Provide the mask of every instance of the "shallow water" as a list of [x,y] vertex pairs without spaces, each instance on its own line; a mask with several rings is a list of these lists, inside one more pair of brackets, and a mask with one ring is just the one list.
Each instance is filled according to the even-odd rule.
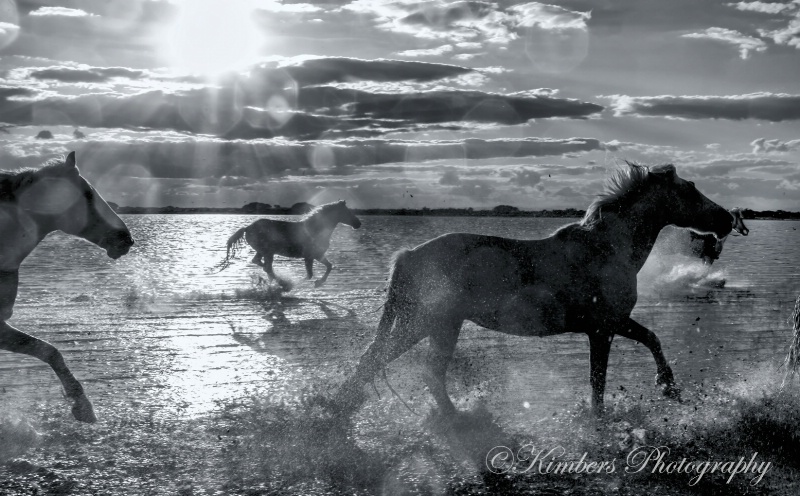
[[[226,271],[211,274],[210,270],[223,256],[227,236],[258,217],[211,215],[125,216],[137,244],[128,256],[114,262],[90,244],[62,234],[51,234],[23,264],[19,296],[11,324],[57,345],[103,417],[119,402],[166,417],[202,414],[221,402],[255,391],[276,401],[295,399],[304,387],[342,377],[374,335],[391,253],[447,232],[462,231],[531,239],[546,236],[569,219],[364,217],[360,231],[341,225],[334,234],[329,259],[337,266],[324,287],[317,289],[304,279],[302,261],[277,259],[276,272],[296,282],[294,290],[282,295],[258,289],[259,269],[249,263],[250,249]],[[730,237],[719,260],[708,270],[697,261],[674,255],[667,231],[640,275],[640,299],[632,317],[658,334],[679,384],[738,381],[760,367],[780,364],[792,335],[788,321],[800,284],[798,222],[749,221],[750,237]],[[566,335],[544,338],[519,338],[486,331],[470,324],[464,330],[448,377],[452,396],[464,408],[477,398],[485,398],[489,409],[510,424],[531,425],[588,397],[588,344],[584,335]],[[27,357],[5,353],[0,354],[0,389],[4,404],[23,412],[45,398],[59,397],[60,385],[47,366]],[[608,395],[623,388],[630,393],[654,398],[655,364],[645,347],[617,337],[609,360]],[[428,403],[418,371],[424,343],[391,366],[389,377],[395,389],[413,405]]]

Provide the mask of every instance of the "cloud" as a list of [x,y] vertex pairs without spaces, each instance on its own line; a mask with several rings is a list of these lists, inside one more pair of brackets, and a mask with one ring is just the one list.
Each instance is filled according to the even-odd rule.
[[716,119],[739,120],[752,119],[779,122],[800,119],[800,95],[792,94],[762,92],[742,95],[714,96],[678,96],[666,95],[650,97],[637,97],[622,95],[613,95],[608,97],[616,116],[632,115],[638,117],[662,117],[682,119]]
[[55,80],[68,83],[81,82],[104,82],[116,78],[139,79],[146,75],[146,71],[130,69],[121,67],[113,67],[101,68],[95,67],[80,69],[65,67],[50,67],[31,71],[28,76],[42,80]]
[[532,119],[560,117],[571,118],[586,118],[603,110],[602,106],[595,104],[572,99],[561,99],[542,95],[512,96],[475,91],[430,91],[411,94],[359,94],[353,103],[345,106],[353,117],[366,117],[404,120],[411,124],[416,123],[433,123],[465,121],[507,124],[520,124]]
[[516,186],[523,187],[533,187],[541,182],[541,174],[533,170],[523,168],[512,172],[512,175],[509,180],[510,183]]
[[760,153],[783,152],[787,152],[800,150],[800,139],[785,141],[774,139],[768,140],[765,138],[758,138],[750,143],[753,148],[753,153],[756,154]]
[[[0,91],[0,113],[7,122],[22,125],[62,125],[94,127],[162,129],[199,134],[211,134],[229,139],[252,139],[282,137],[301,139],[341,136],[375,136],[398,131],[413,131],[445,128],[460,129],[471,123],[486,125],[522,124],[532,119],[555,118],[587,118],[604,110],[601,105],[534,92],[520,92],[510,95],[449,89],[384,93],[329,86],[335,82],[371,78],[377,86],[395,81],[423,81],[472,73],[472,69],[451,65],[401,61],[334,58],[298,61],[279,67],[258,66],[245,75],[232,76],[215,86],[202,87],[199,83],[166,85],[150,72],[120,67],[51,67],[33,70],[17,70],[15,74],[29,73],[35,79],[97,85],[92,91],[81,91],[77,97],[68,89],[59,95],[59,88],[42,83],[40,90],[17,89],[17,95]],[[114,78],[134,80],[127,88]],[[114,79],[114,86],[100,84]]]
[[[602,149],[602,144],[595,139],[578,138],[555,140],[543,138],[434,141],[355,139],[304,141],[276,140],[231,141],[210,137],[192,137],[175,134],[168,136],[153,135],[137,137],[124,136],[119,139],[92,133],[90,139],[74,140],[70,135],[55,133],[55,139],[45,142],[19,137],[17,142],[6,142],[1,157],[4,168],[16,168],[36,165],[53,155],[75,150],[81,158],[81,170],[89,177],[101,177],[112,167],[120,167],[115,174],[177,179],[220,178],[226,176],[248,177],[255,180],[293,175],[353,175],[359,173],[359,168],[381,166],[385,164],[403,164],[402,172],[408,165],[435,161],[536,156],[559,156],[578,152]],[[454,171],[443,180],[456,185],[460,174]],[[389,172],[391,167],[381,169]]]
[[761,29],[759,30],[759,34],[763,37],[772,39],[776,44],[785,45],[800,49],[800,11],[798,11],[794,18],[793,17],[785,27],[773,30]]
[[583,12],[573,11],[559,6],[539,3],[537,2],[531,2],[526,4],[516,5],[509,8],[510,12],[514,13],[518,16],[516,20],[517,26],[524,27],[537,27],[548,30],[578,29],[583,30],[587,30],[587,22],[591,17],[591,12]]
[[11,44],[17,37],[20,31],[20,27],[16,24],[10,22],[0,21],[0,50]]
[[273,0],[265,0],[259,3],[258,3],[256,8],[273,13],[317,13],[323,10],[321,7],[307,3],[283,3]]
[[[728,3],[727,6],[736,8],[737,10],[778,16],[778,19],[769,19],[770,23],[768,28],[763,28],[756,30],[762,38],[770,39],[775,43],[779,45],[786,45],[800,50],[800,2],[795,1],[789,2],[770,2],[753,1],[749,2]],[[780,18],[786,21],[786,25],[775,29],[774,27],[776,23],[780,22]]]
[[445,54],[453,51],[453,45],[443,45],[438,47],[429,49],[418,49],[408,50],[397,52],[397,55],[411,57],[426,57],[441,56]]
[[458,185],[453,187],[448,190],[450,194],[458,196],[464,196],[478,202],[485,202],[490,197],[494,190],[493,183],[492,181],[484,180],[461,180]]
[[707,28],[704,32],[685,34],[681,37],[700,39],[707,39],[724,42],[735,46],[739,49],[740,57],[747,60],[751,52],[762,52],[767,50],[767,45],[763,40],[745,35],[737,31],[729,29],[716,27]]
[[778,14],[788,9],[792,9],[791,4],[788,3],[755,1],[747,2],[742,1],[737,3],[729,3],[725,5],[733,7],[741,11],[749,11],[770,14]]
[[762,158],[747,157],[737,158],[722,158],[698,162],[688,165],[681,166],[681,168],[690,171],[689,175],[693,176],[710,177],[729,177],[732,172],[739,171],[748,171],[753,172],[765,167],[793,165],[787,161]]
[[91,14],[83,10],[79,9],[55,6],[49,6],[47,7],[43,6],[34,11],[30,12],[30,16],[47,16],[70,17],[90,17],[95,16],[95,14]]
[[290,59],[279,64],[275,67],[265,66],[254,68],[249,77],[254,78],[268,78],[270,73],[275,74],[277,69],[282,70],[299,86],[317,85],[358,80],[365,80],[385,82],[392,81],[432,81],[469,73],[474,70],[455,65],[384,59],[370,60],[342,57],[325,57],[323,58],[312,58]]
[[439,184],[444,185],[457,185],[461,184],[461,180],[458,174],[455,170],[446,170],[443,174],[439,180]]
[[528,29],[535,28],[550,31],[560,31],[572,29],[587,30],[586,22],[590,17],[590,12],[576,12],[558,6],[534,2],[506,7],[493,2],[471,0],[457,1],[438,0],[425,2],[402,2],[394,0],[355,0],[343,9],[374,16],[378,29],[417,38],[445,40],[458,46],[465,43],[507,45],[523,36]]

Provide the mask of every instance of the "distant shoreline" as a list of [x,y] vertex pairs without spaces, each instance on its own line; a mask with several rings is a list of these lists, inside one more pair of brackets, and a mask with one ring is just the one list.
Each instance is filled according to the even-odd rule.
[[[563,209],[528,211],[506,206],[499,206],[489,210],[459,209],[454,208],[438,209],[423,208],[419,209],[352,209],[357,215],[412,216],[467,217],[527,217],[550,218],[581,218],[585,215],[585,210],[569,209]],[[163,207],[123,207],[112,205],[116,212],[122,214],[140,215],[165,214],[221,214],[244,215],[303,215],[307,210],[294,207],[253,207],[249,205],[242,207],[175,207],[171,206]],[[800,220],[800,212],[779,211],[756,211],[743,208],[742,213],[745,220]]]

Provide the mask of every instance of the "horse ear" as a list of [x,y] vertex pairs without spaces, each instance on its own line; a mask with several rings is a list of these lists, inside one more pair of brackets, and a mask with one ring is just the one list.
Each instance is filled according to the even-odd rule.
[[660,175],[671,181],[675,181],[677,175],[675,166],[672,164],[665,164],[667,165],[660,166],[654,169],[651,169],[651,173],[659,174]]
[[64,166],[70,169],[74,169],[77,170],[75,152],[73,151],[68,154],[66,160],[65,158]]

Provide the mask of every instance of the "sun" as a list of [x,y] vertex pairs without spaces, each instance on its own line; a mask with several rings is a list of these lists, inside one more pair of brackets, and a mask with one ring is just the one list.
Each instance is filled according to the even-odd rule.
[[176,70],[204,76],[214,76],[252,64],[258,59],[261,46],[264,42],[264,35],[260,33],[255,21],[253,0],[184,0],[176,3],[179,11],[174,21],[168,28],[166,38],[163,43],[163,52],[170,67]]

